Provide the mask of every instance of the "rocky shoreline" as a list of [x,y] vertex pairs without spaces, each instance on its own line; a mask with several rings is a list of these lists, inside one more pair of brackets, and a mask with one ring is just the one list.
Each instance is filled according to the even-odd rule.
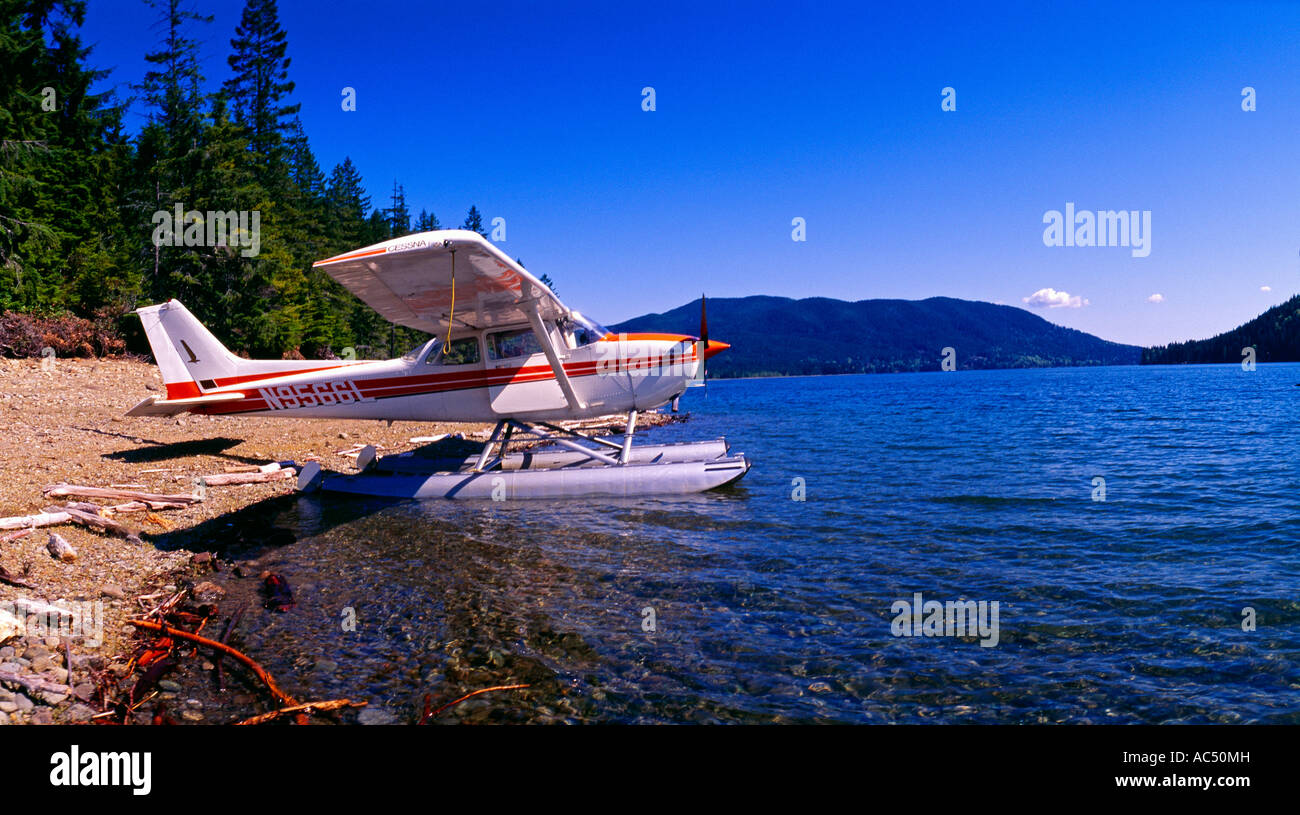
[[[260,547],[256,525],[245,519],[242,530],[222,521],[252,506],[294,493],[295,478],[208,488],[204,500],[178,508],[113,516],[139,534],[131,539],[73,525],[38,528],[13,540],[13,530],[0,532],[0,724],[83,723],[103,714],[104,700],[95,687],[107,681],[127,684],[140,673],[137,657],[144,641],[127,621],[183,589],[190,603],[196,590],[214,570],[230,571],[232,577],[256,577],[257,563],[239,560],[236,553]],[[42,494],[45,486],[61,483],[134,490],[162,495],[189,495],[197,477],[247,471],[279,462],[318,460],[329,469],[346,469],[361,443],[375,444],[384,454],[416,448],[414,438],[461,433],[467,441],[486,438],[491,428],[476,424],[281,419],[184,415],[173,418],[123,416],[136,402],[163,389],[156,367],[139,359],[102,359],[0,360],[0,518],[36,514],[58,502]],[[221,697],[191,686],[211,670],[210,655],[198,649],[171,676],[149,679],[151,706],[142,706],[116,721],[186,723],[234,721],[263,711],[254,682]],[[98,639],[40,623],[40,607],[90,609]],[[55,531],[77,552],[70,562],[53,557],[46,545]],[[670,422],[675,417],[650,415],[645,425]]]

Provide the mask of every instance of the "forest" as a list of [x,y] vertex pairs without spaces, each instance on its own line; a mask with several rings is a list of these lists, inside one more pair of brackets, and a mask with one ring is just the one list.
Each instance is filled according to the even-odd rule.
[[[211,19],[178,0],[144,0],[142,8],[158,39],[145,56],[149,69],[140,77],[115,77],[112,91],[79,34],[87,6],[82,0],[0,0],[0,219],[0,356],[34,356],[51,346],[58,355],[146,351],[135,307],[178,298],[233,351],[257,357],[318,358],[353,352],[362,359],[398,354],[420,341],[419,333],[389,324],[311,264],[318,259],[412,232],[442,228],[438,216],[425,210],[412,216],[399,178],[377,206],[350,157],[326,170],[319,165],[299,117],[287,43],[275,0],[246,0],[223,67],[200,64],[200,43],[213,36]],[[478,206],[470,206],[460,227],[487,234]],[[142,114],[145,124],[135,133],[125,132],[127,111]],[[220,88],[205,92],[207,71],[213,71]]]

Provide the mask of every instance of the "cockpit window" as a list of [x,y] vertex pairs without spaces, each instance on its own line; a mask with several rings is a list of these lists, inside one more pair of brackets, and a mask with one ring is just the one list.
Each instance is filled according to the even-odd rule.
[[542,347],[531,329],[525,328],[494,333],[487,336],[488,353],[489,359],[496,360],[542,353]]
[[427,341],[403,354],[402,359],[407,361],[414,362],[429,348],[440,341],[433,339]]
[[429,353],[425,360],[426,364],[435,365],[459,365],[477,363],[480,359],[479,343],[477,337],[466,337],[453,340],[445,349],[441,344]]
[[574,311],[557,322],[562,331],[572,334],[574,347],[581,347],[598,341],[610,332],[604,326],[586,317],[579,312]]

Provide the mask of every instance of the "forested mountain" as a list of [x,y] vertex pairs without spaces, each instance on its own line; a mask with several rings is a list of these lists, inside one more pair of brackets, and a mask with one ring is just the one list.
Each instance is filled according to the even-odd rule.
[[1243,350],[1248,347],[1255,348],[1255,362],[1300,362],[1300,295],[1295,295],[1285,302],[1268,310],[1256,318],[1231,331],[1203,340],[1177,343],[1145,349],[1141,357],[1144,364],[1217,363],[1239,363],[1244,359]]
[[[0,0],[0,207],[0,313],[0,328],[38,337],[45,328],[30,326],[34,318],[49,318],[50,326],[77,316],[106,336],[126,336],[135,350],[145,349],[132,308],[175,297],[233,349],[257,356],[324,356],[353,346],[363,358],[403,351],[420,340],[410,329],[394,328],[311,265],[316,259],[413,231],[403,187],[395,180],[389,206],[373,209],[363,181],[350,158],[325,172],[317,162],[297,114],[290,59],[275,0],[247,0],[223,65],[201,65],[199,41],[212,38],[211,21],[180,0],[149,0],[141,5],[141,39],[157,36],[145,76],[111,78],[130,87],[134,109],[149,118],[138,135],[123,132],[128,100],[90,91],[105,77],[77,34],[86,9],[81,0]],[[212,245],[214,220],[208,212],[244,213],[246,218]],[[0,337],[0,354],[29,353],[31,344]],[[415,229],[437,228],[437,216],[422,210]],[[482,231],[483,214],[472,206],[465,227]],[[204,75],[211,70],[220,90],[204,94]],[[184,214],[179,225],[170,217],[178,208]]]
[[[764,296],[707,300],[709,338],[730,343],[732,348],[708,362],[711,377],[860,373],[939,370],[944,348],[953,348],[957,369],[1137,364],[1142,349],[1103,340],[1078,330],[1057,326],[1021,308],[939,297],[918,301],[881,299],[850,302],[826,298],[794,299]],[[700,300],[665,313],[644,315],[610,327],[613,331],[699,334]]]

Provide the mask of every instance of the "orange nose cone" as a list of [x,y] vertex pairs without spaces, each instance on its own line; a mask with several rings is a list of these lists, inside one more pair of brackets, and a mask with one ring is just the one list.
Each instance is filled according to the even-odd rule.
[[708,340],[706,345],[703,351],[703,355],[706,360],[731,347],[729,343],[713,340]]

